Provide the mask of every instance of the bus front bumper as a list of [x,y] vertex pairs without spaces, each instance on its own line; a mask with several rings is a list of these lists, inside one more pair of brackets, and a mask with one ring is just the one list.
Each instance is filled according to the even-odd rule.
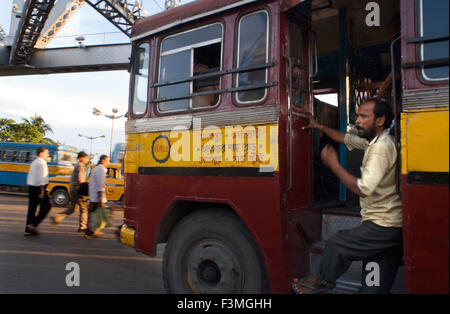
[[124,224],[121,229],[120,232],[120,239],[121,243],[134,248],[135,246],[135,229],[128,226]]

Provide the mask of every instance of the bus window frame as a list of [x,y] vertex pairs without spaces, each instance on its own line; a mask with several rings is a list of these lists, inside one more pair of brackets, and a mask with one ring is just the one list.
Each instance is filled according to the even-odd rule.
[[[31,151],[29,150],[24,149],[20,149],[18,152],[17,157],[16,157],[18,161],[16,162],[21,163],[27,164],[30,163],[31,157]],[[26,156],[25,158],[22,162],[21,158],[22,154],[25,154],[25,157],[27,153],[29,154],[27,158]]]
[[[129,112],[131,117],[136,118],[141,118],[145,116],[148,112],[149,106],[149,98],[150,94],[149,89],[151,73],[151,57],[152,45],[150,41],[142,41],[133,46],[133,50],[132,57],[133,67],[131,83],[131,89],[130,98],[131,96]],[[146,107],[144,113],[140,114],[135,114],[134,110],[136,85],[136,73],[137,69],[136,65],[137,63],[138,49],[143,45],[148,45],[148,72],[147,83],[146,94],[147,92],[146,101]]]
[[[188,113],[211,110],[219,107],[221,103],[222,98],[220,93],[216,104],[213,106],[209,106],[194,108],[192,108],[193,104],[192,102],[193,94],[194,70],[193,49],[199,48],[214,44],[221,43],[220,67],[219,72],[223,71],[225,38],[225,24],[223,20],[218,20],[213,22],[183,31],[174,33],[160,38],[158,45],[157,71],[155,71],[155,80],[154,93],[157,97],[154,99],[159,99],[159,90],[161,86],[156,86],[162,82],[160,82],[161,68],[161,59],[163,56],[185,51],[190,51],[190,63],[191,61],[190,77],[185,79],[190,83],[190,97],[185,99],[189,99],[189,105],[188,109],[172,110],[162,111],[159,107],[160,102],[154,102],[153,104],[155,112],[159,115],[164,115],[180,113]],[[167,51],[163,53],[162,50],[164,40],[173,37],[205,28],[213,26],[214,25],[221,25],[221,37],[219,42],[217,39],[202,42],[189,46],[185,46]],[[221,90],[223,83],[223,79],[221,74],[219,85],[219,90]]]
[[[289,92],[292,108],[294,108],[298,111],[310,110],[307,105],[312,106],[312,101],[308,99],[311,94],[310,87],[312,64],[313,61],[307,47],[312,47],[311,29],[306,28],[299,15],[292,13],[287,17],[287,36],[288,34],[287,46],[289,62],[289,81]],[[292,61],[292,50],[291,41],[292,37],[291,31],[292,31],[291,27],[292,23],[298,26],[301,33],[302,41],[301,46],[304,65],[299,66]],[[301,74],[299,75],[299,79],[303,84],[301,92],[303,93],[303,101],[302,105],[297,105],[293,100],[293,71],[295,66],[301,69]],[[300,78],[303,77],[303,80]]]
[[[416,32],[417,37],[421,38],[424,37],[424,21],[423,0],[416,0],[416,9],[418,13],[417,15],[416,13],[417,19],[416,23],[417,27]],[[441,84],[449,81],[449,77],[436,79],[431,78],[426,75],[426,70],[424,66],[419,66],[417,69],[419,76],[425,83],[430,84]],[[417,44],[417,53],[419,62],[425,62],[425,43],[422,42]]]
[[[3,160],[4,162],[13,163],[17,163],[17,148],[6,148],[5,151],[4,160]],[[7,160],[8,152],[13,152],[14,159],[13,161],[11,157],[11,160]]]
[[[236,69],[240,69],[239,60],[240,44],[241,24],[244,19],[249,16],[263,12],[267,15],[266,40],[266,58],[265,62],[267,66],[270,62],[270,57],[271,31],[271,22],[272,22],[270,9],[266,5],[264,7],[247,11],[243,13],[236,18],[236,21],[238,21],[235,26],[235,47],[234,55],[235,53],[234,64]],[[239,94],[241,91],[234,92],[232,97],[233,101],[236,106],[241,107],[256,105],[260,105],[264,103],[267,99],[269,94],[269,89],[271,86],[264,87],[265,92],[263,97],[261,99],[250,101],[239,101]],[[234,75],[233,86],[235,88],[239,88],[239,72]],[[269,84],[269,67],[266,67],[265,72],[265,80],[264,84],[267,85]]]
[[[77,159],[77,153],[71,151],[59,149],[58,148],[55,152],[56,156],[56,162],[57,166],[66,167],[73,167],[76,165]],[[64,161],[62,161],[61,155],[65,155],[66,154],[70,154],[73,159],[73,161],[71,160],[70,162]],[[70,163],[70,165],[68,164],[65,163]]]

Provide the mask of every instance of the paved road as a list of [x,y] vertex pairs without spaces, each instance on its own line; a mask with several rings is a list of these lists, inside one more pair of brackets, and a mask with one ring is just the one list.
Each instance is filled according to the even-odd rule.
[[[112,229],[106,229],[103,238],[86,240],[82,235],[77,232],[78,212],[57,225],[53,225],[48,218],[40,225],[41,235],[36,237],[27,237],[23,236],[28,199],[24,196],[4,194],[0,193],[0,294],[5,293],[165,293],[163,285],[161,271],[162,267],[161,262],[164,246],[159,246],[157,257],[151,258],[136,252],[118,242]],[[80,287],[67,287],[66,278],[73,269],[66,271],[66,265],[71,262],[77,262],[80,268]],[[121,224],[123,211],[113,211],[113,222],[115,226]],[[59,208],[53,208],[48,217],[62,210]]]

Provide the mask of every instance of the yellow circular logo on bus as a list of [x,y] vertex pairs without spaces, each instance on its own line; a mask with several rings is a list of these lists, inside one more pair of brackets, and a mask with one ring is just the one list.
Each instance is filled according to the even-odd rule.
[[164,163],[168,161],[170,157],[170,153],[171,147],[170,141],[168,137],[164,135],[160,135],[153,141],[152,148],[152,155],[155,161],[159,163]]

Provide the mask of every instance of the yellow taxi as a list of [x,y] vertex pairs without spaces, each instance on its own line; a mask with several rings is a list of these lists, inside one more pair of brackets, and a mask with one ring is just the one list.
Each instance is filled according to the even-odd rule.
[[[124,190],[124,179],[122,173],[122,164],[109,164],[107,168],[106,185],[106,194],[108,202],[120,202],[123,206]],[[49,183],[48,187],[50,198],[53,204],[58,207],[67,207],[70,202],[70,182],[71,176],[57,176],[49,179]],[[88,166],[87,175],[87,182],[89,182],[89,176],[94,165]]]

